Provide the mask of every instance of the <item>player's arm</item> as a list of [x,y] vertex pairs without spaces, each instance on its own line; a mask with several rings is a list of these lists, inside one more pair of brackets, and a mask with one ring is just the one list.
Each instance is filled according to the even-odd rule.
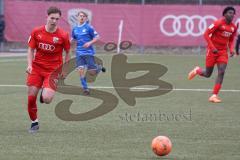
[[68,63],[71,57],[70,52],[69,54],[69,50],[64,52],[66,53],[64,62],[67,63]]
[[62,70],[62,77],[65,78],[66,78],[66,76],[69,70],[69,63],[71,56],[69,52],[69,50],[64,52],[67,53],[65,55],[64,64]]
[[71,45],[69,53],[73,54],[74,56],[74,49],[76,49],[77,44],[76,39],[72,38],[70,40],[70,47]]
[[88,48],[89,47],[95,43],[99,40],[99,37],[96,37],[94,38],[90,41],[85,43],[83,46],[84,48]]
[[220,25],[218,21],[216,21],[212,24],[211,24],[205,32],[204,35],[205,40],[206,40],[208,45],[210,48],[210,49],[213,53],[217,53],[218,51],[214,45],[211,39],[212,34],[217,30]]
[[[235,29],[235,30],[231,36],[230,36],[228,45],[230,53],[231,58],[233,55],[234,57],[235,52],[234,51],[234,41],[235,37],[237,34],[238,29],[239,25],[239,23],[237,23],[237,25]],[[236,54],[239,55],[239,45],[240,41],[239,43],[240,39],[240,35],[239,34],[237,39],[236,46]]]
[[33,30],[28,40],[28,44],[29,48],[28,46],[27,57],[27,61],[28,65],[26,71],[27,73],[31,73],[32,69],[32,62],[34,57],[34,53],[36,46],[36,42],[35,38],[34,34],[35,36],[35,31]]
[[88,48],[89,47],[95,43],[99,40],[99,34],[95,31],[96,30],[92,27],[89,28],[89,33],[92,38],[92,40],[88,42],[83,45],[84,48]]
[[29,46],[27,53],[27,61],[28,65],[26,71],[26,72],[30,74],[32,70],[32,63],[34,56],[34,49],[30,47]]
[[62,77],[65,78],[69,67],[69,62],[71,57],[70,52],[70,43],[69,36],[67,33],[64,38],[64,42],[63,46],[64,45],[63,47],[65,51],[64,66],[63,64],[62,73]]
[[[236,28],[233,34],[230,36],[229,41],[228,48],[229,46],[230,56],[233,56],[235,54],[234,51],[234,40],[237,32],[237,28]],[[238,53],[237,52],[237,54],[238,54]]]
[[77,43],[76,39],[77,39],[74,31],[75,29],[74,27],[72,30],[70,41],[70,47],[71,45],[70,50],[69,52],[73,54],[74,54],[73,49],[75,49],[77,45]]
[[240,33],[237,38],[236,45],[235,46],[236,54],[239,55],[239,51],[240,39]]
[[64,45],[63,43],[64,46],[63,47],[65,51],[65,57],[64,62],[67,63],[68,63],[71,57],[70,53],[69,55],[70,51],[70,48],[71,44],[70,43],[69,34],[67,33],[64,38]]

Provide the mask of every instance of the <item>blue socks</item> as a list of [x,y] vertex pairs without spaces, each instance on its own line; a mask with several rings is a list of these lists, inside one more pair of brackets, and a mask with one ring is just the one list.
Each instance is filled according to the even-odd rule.
[[[86,90],[88,89],[88,86],[87,81],[85,75],[84,77],[80,77],[81,84],[83,89]],[[103,69],[102,65],[97,65],[96,63],[96,72],[97,74],[103,70]]]
[[89,89],[88,88],[86,77],[80,77],[81,84],[83,89],[85,90]]

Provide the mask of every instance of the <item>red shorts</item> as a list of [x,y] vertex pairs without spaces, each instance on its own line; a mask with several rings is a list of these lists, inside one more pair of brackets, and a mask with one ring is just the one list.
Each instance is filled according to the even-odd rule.
[[34,86],[38,88],[50,88],[54,90],[58,89],[57,88],[58,79],[59,75],[59,72],[55,71],[49,71],[45,69],[43,69],[35,65],[33,65],[33,68],[31,73],[27,75],[27,80],[26,82],[27,86]]
[[227,50],[219,50],[218,53],[215,54],[210,51],[210,49],[207,49],[206,58],[206,67],[212,67],[216,64],[224,63],[227,64],[228,62],[228,55]]

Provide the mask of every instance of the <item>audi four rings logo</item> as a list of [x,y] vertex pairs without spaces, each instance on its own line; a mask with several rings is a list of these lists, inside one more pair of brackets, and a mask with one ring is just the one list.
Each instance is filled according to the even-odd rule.
[[[163,17],[160,22],[160,28],[161,32],[167,36],[176,36],[176,35],[184,37],[185,36],[195,36],[193,37],[201,36],[207,28],[209,24],[206,22],[217,20],[217,18],[213,16],[209,15],[204,16],[194,15],[190,16],[184,15],[174,16],[176,15],[168,15],[164,17]],[[169,27],[169,22],[167,25],[167,21],[170,22],[170,30]],[[168,30],[165,29],[167,28]]]
[[44,50],[50,51],[54,51],[55,50],[55,46],[53,45],[48,44],[44,43],[39,43],[39,46],[38,47]]

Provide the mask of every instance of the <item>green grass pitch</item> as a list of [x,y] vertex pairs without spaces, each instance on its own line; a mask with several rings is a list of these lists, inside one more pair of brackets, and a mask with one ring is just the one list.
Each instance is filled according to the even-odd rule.
[[[211,89],[213,86],[216,73],[215,71],[210,79],[206,79],[197,77],[192,81],[187,81],[187,73],[197,64],[204,67],[204,56],[177,56],[155,55],[128,55],[128,63],[156,63],[164,65],[168,68],[168,72],[160,78],[172,84],[175,88],[181,90],[174,90],[162,96],[147,98],[137,98],[136,106],[129,106],[119,97],[114,88],[107,88],[99,89],[104,91],[109,92],[116,96],[119,100],[117,107],[112,111],[98,118],[87,121],[68,122],[59,119],[55,114],[55,106],[62,100],[68,98],[74,101],[71,107],[71,112],[76,113],[86,112],[96,107],[102,101],[91,98],[81,96],[67,95],[57,93],[53,101],[50,105],[45,105],[38,103],[38,109],[40,124],[40,130],[36,135],[27,133],[30,123],[27,112],[27,105],[26,87],[24,87],[26,75],[25,74],[26,62],[25,57],[10,57],[0,58],[0,71],[1,75],[0,82],[0,159],[5,160],[77,160],[81,159],[88,160],[156,160],[160,159],[165,160],[240,160],[240,120],[239,116],[240,110],[240,67],[239,58],[230,59],[222,89],[225,90],[219,93],[224,103],[214,104],[207,102],[211,91],[198,91],[194,89]],[[157,157],[151,150],[150,146],[152,139],[159,135],[165,135],[169,137],[173,144],[172,152],[168,156],[162,157]],[[112,87],[111,74],[111,65],[112,55],[98,55],[104,62],[108,72],[99,76],[93,86],[98,86]],[[67,79],[66,83],[79,86],[79,79],[75,70]],[[155,113],[165,115],[160,119],[152,119],[147,116]],[[137,73],[130,73],[137,78]],[[193,89],[189,91],[180,89]]]

